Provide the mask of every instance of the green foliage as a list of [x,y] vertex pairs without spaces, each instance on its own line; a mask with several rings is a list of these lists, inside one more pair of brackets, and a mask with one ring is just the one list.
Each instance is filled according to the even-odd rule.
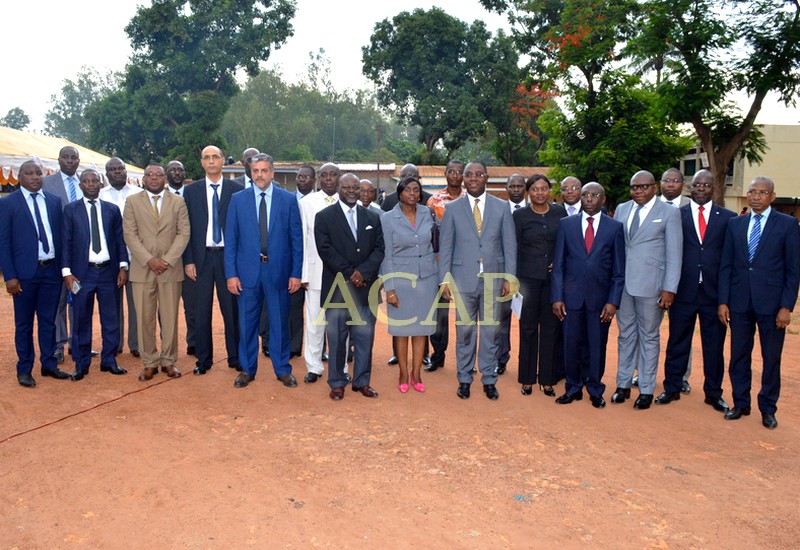
[[0,126],[4,126],[12,129],[23,130],[30,124],[30,117],[19,107],[11,108],[4,117],[0,118]]
[[59,95],[52,95],[50,99],[51,108],[45,115],[45,133],[57,137],[63,138],[80,145],[88,145],[90,141],[90,126],[85,117],[86,112],[89,106],[107,96],[115,82],[115,77],[112,77],[110,82],[105,80],[98,72],[91,68],[84,66],[74,80],[67,79],[63,81],[62,87]]

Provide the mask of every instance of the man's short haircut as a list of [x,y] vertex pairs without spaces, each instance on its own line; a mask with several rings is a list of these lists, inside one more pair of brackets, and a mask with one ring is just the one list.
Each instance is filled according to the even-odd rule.
[[316,169],[310,164],[304,164],[299,167],[298,172],[301,170],[306,169],[311,171],[313,177],[316,177]]
[[268,162],[273,170],[274,168],[274,163],[273,158],[269,155],[265,153],[259,153],[251,157],[251,165],[257,162]]

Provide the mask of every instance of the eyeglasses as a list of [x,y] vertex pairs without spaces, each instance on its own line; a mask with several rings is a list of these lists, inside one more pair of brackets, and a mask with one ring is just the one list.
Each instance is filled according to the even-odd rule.
[[568,187],[562,187],[562,191],[577,191],[581,189],[581,187],[577,186],[570,186]]
[[746,192],[748,196],[756,196],[765,197],[771,194],[772,194],[772,192],[768,190],[750,189]]
[[215,160],[219,160],[223,158],[221,155],[215,154],[211,154],[213,155],[205,155],[201,157],[201,160],[204,161]]
[[668,179],[662,179],[661,182],[664,183],[683,183],[684,180],[680,178],[675,178],[671,179],[667,178]]
[[487,176],[487,174],[483,172],[466,172],[462,175],[464,175],[465,179],[474,178],[472,177],[478,178],[482,178],[486,176]]
[[693,189],[694,188],[704,188],[709,189],[713,187],[713,183],[711,182],[696,182],[692,184]]
[[595,192],[585,192],[580,194],[581,198],[592,198],[596,199],[601,197],[603,193]]
[[447,176],[448,175],[463,175],[463,170],[460,170],[450,169],[446,171]]
[[630,191],[632,192],[636,192],[646,190],[651,187],[655,185],[655,183],[650,183],[646,184],[638,184],[630,185]]

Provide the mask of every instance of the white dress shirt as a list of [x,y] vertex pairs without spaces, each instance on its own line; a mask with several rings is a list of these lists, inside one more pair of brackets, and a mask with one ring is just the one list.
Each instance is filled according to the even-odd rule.
[[224,246],[224,228],[221,227],[222,222],[221,217],[221,207],[218,215],[220,216],[219,221],[221,233],[221,240],[217,243],[214,242],[213,237],[213,202],[214,190],[210,185],[217,185],[217,193],[220,203],[222,199],[222,185],[223,179],[221,176],[217,182],[211,181],[207,176],[205,179],[208,219],[206,231],[206,247],[220,247]]
[[[44,253],[41,240],[38,241],[38,260],[47,260],[55,258],[55,246],[46,203],[42,190],[40,190],[36,198],[48,243],[50,249],[48,253]],[[36,220],[34,205],[31,192],[21,186],[19,188],[23,194],[25,202],[28,207],[38,235],[39,229]]]

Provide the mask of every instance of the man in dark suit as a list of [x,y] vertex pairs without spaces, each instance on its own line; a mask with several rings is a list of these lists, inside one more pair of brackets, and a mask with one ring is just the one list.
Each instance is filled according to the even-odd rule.
[[[358,205],[360,183],[356,174],[346,173],[339,178],[339,201],[324,209],[315,216],[314,233],[317,250],[323,264],[322,276],[321,305],[325,313],[326,331],[329,347],[328,380],[331,400],[342,400],[347,382],[344,367],[347,355],[348,322],[354,322],[349,327],[350,341],[355,347],[352,389],[369,398],[379,397],[377,393],[370,385],[375,324],[376,319],[370,304],[371,285],[376,281],[383,258],[385,245],[379,215]],[[319,319],[307,319],[307,323],[318,323]]]
[[691,202],[680,208],[683,238],[683,248],[681,276],[675,300],[669,314],[669,337],[666,352],[664,390],[655,400],[657,404],[666,404],[680,399],[690,354],[696,321],[699,315],[703,354],[705,402],[721,412],[727,412],[729,407],[722,397],[722,384],[724,373],[723,351],[727,328],[717,317],[718,298],[717,294],[719,265],[728,221],[737,215],[712,203],[713,176],[707,169],[695,173],[691,186]]
[[42,190],[43,175],[41,166],[32,160],[21,164],[18,175],[20,187],[0,201],[0,260],[7,291],[13,298],[15,326],[15,344],[18,357],[17,376],[19,384],[26,387],[34,387],[36,383],[31,374],[35,357],[33,342],[33,324],[35,315],[38,326],[38,337],[42,375],[62,379],[68,378],[68,374],[59,369],[55,356],[55,319],[62,287],[60,270],[62,213],[58,198]]
[[238,388],[246,387],[256,376],[258,359],[258,336],[261,312],[265,304],[269,311],[270,356],[277,379],[287,387],[297,387],[290,362],[289,313],[290,295],[300,290],[303,255],[303,237],[298,203],[293,194],[272,185],[274,166],[272,157],[260,153],[252,157],[251,167],[254,185],[235,195],[231,201],[226,231],[225,268],[228,291],[238,297],[238,317],[240,328],[239,357],[243,371],[235,379],[234,386]]
[[731,357],[729,369],[735,406],[724,415],[727,420],[735,420],[750,414],[752,374],[751,365],[755,331],[757,325],[760,339],[763,367],[758,403],[764,426],[773,430],[778,424],[775,416],[780,390],[780,374],[781,358],[786,328],[789,324],[800,286],[800,233],[796,219],[776,211],[770,206],[775,198],[774,181],[765,177],[757,177],[750,184],[746,195],[752,214],[732,218],[728,224],[720,265],[719,278],[718,315],[721,322],[731,324]]
[[75,369],[71,376],[74,381],[80,380],[88,373],[91,361],[92,328],[95,296],[99,304],[102,340],[100,370],[117,375],[126,374],[126,370],[118,366],[115,358],[120,336],[119,310],[122,290],[127,282],[128,255],[122,232],[122,219],[118,206],[98,199],[102,184],[99,173],[92,169],[87,169],[80,175],[80,186],[84,198],[70,203],[63,210],[63,237],[62,272],[65,287],[71,291],[79,284],[79,290],[71,296],[74,312],[74,324],[71,346]]
[[[464,173],[464,182],[467,194],[447,204],[442,222],[438,268],[442,298],[457,300],[456,310],[469,316],[465,319],[460,315],[456,324],[457,344],[456,348],[458,388],[457,395],[462,399],[468,399],[476,360],[481,373],[485,396],[493,400],[500,398],[496,387],[499,350],[497,336],[500,311],[499,298],[510,295],[512,282],[516,282],[517,241],[512,215],[506,202],[487,193],[488,170],[483,162],[474,161],[467,164]],[[477,334],[480,318],[480,342]]]
[[[624,224],[601,213],[605,198],[604,189],[599,183],[591,182],[583,186],[581,194],[581,209],[578,215],[562,218],[556,237],[551,283],[553,314],[563,322],[566,392],[555,401],[564,405],[582,399],[582,389],[585,384],[594,408],[605,408],[603,376],[605,368],[606,349],[610,324],[619,306],[624,286],[625,254]],[[581,371],[584,350],[588,352],[588,378],[585,383]]]
[[[76,173],[80,163],[79,151],[73,146],[65,146],[60,150],[58,159],[60,170],[44,178],[42,190],[60,198],[62,210],[69,202],[82,198],[82,193]],[[68,291],[62,287],[55,324],[55,335],[56,339],[55,356],[59,364],[64,362],[64,348],[69,340],[73,319],[72,308],[68,306]],[[69,316],[69,327],[66,321]]]
[[215,286],[219,305],[223,318],[228,367],[241,370],[238,356],[239,336],[237,318],[236,300],[228,289],[224,261],[226,219],[231,197],[234,193],[243,189],[241,185],[222,176],[224,157],[219,147],[209,145],[202,150],[201,162],[206,174],[205,178],[196,181],[187,187],[184,197],[191,227],[191,237],[183,256],[185,275],[194,282],[195,295],[193,299],[196,342],[196,359],[195,375],[203,375],[213,366],[212,312]]

